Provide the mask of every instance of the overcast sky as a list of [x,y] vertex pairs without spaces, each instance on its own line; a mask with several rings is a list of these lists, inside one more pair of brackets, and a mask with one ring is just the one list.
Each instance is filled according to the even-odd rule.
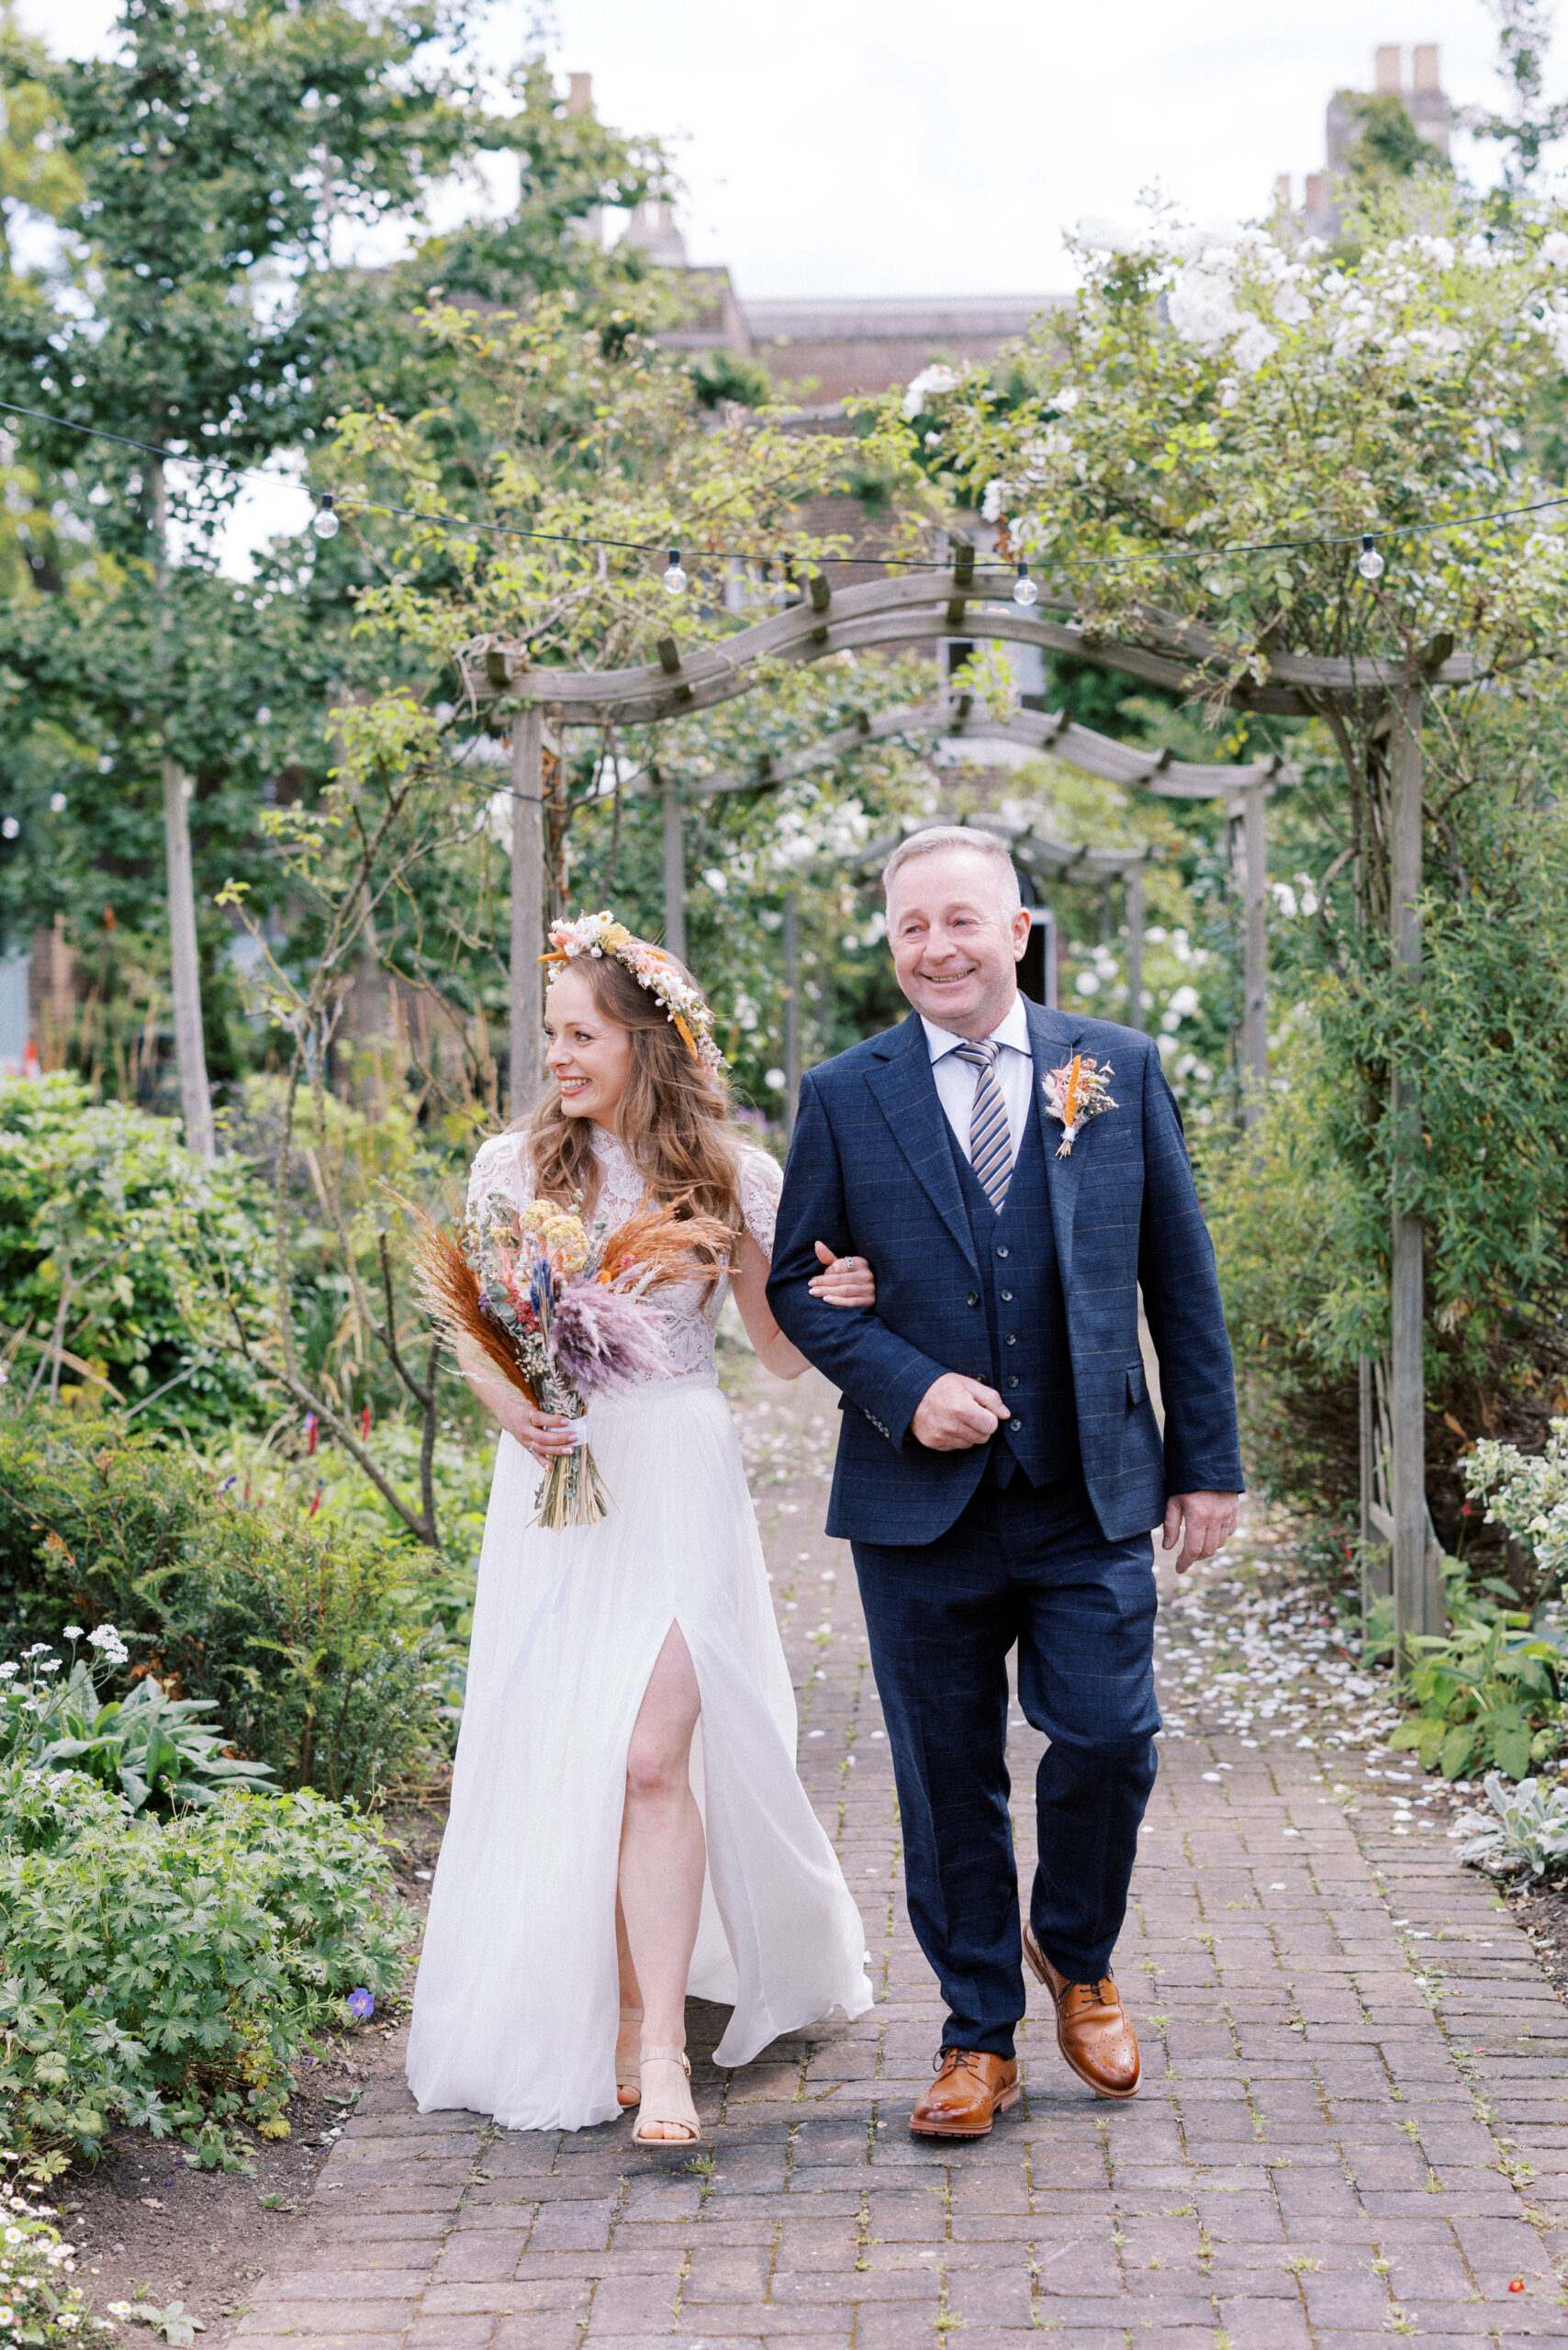
[[[1268,210],[1275,176],[1321,168],[1324,106],[1336,86],[1371,87],[1373,43],[1439,41],[1444,86],[1456,103],[1496,103],[1494,28],[1481,0],[982,0],[969,12],[924,0],[556,0],[551,60],[557,72],[591,71],[600,118],[629,131],[661,135],[688,189],[679,210],[692,261],[728,263],[743,297],[1058,291],[1072,281],[1062,233],[1084,215],[1132,219],[1139,193],[1155,183],[1195,221],[1249,218]],[[243,576],[252,550],[277,532],[300,530],[311,509],[300,491],[271,481],[250,487],[224,533],[223,567]],[[20,17],[59,50],[83,54],[106,43],[118,10],[112,0],[20,0]],[[502,0],[485,16],[484,48],[498,68],[516,62],[540,13],[532,0]],[[1493,153],[1459,141],[1455,157],[1490,178]],[[1548,84],[1568,85],[1568,32]]]
[[[554,0],[556,68],[591,71],[603,119],[669,139],[689,193],[681,211],[692,260],[728,263],[743,296],[1053,290],[1069,282],[1061,232],[1082,214],[1131,218],[1139,191],[1155,181],[1195,219],[1248,218],[1267,209],[1275,174],[1321,166],[1325,102],[1337,85],[1371,86],[1373,43],[1439,41],[1445,86],[1457,102],[1495,102],[1493,25],[1478,0],[1305,0],[1260,6],[1258,0],[984,0],[968,9],[920,0]],[[57,46],[81,52],[102,42],[117,11],[104,0],[21,0],[21,17]],[[520,52],[536,9],[504,0],[488,12],[485,46],[498,62]],[[1549,83],[1568,85],[1568,33]]]

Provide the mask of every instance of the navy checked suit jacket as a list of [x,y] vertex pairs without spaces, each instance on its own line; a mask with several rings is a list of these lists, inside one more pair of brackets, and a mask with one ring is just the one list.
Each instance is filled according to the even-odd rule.
[[[779,1326],[840,1390],[843,1419],[827,1525],[830,1535],[894,1545],[928,1544],[953,1524],[980,1481],[988,1448],[940,1453],[922,1446],[910,1432],[916,1405],[937,1377],[974,1357],[975,1248],[922,1024],[913,1013],[900,1027],[858,1045],[804,1077],[779,1208],[768,1297]],[[1053,1234],[1065,1296],[1081,1457],[1091,1504],[1106,1539],[1129,1539],[1159,1523],[1169,1494],[1242,1490],[1233,1370],[1210,1240],[1198,1203],[1177,1106],[1151,1040],[1134,1031],[1026,1003],[1037,1100],[1044,1075],[1079,1050],[1113,1064],[1115,1108],[1086,1123],[1065,1160],[1054,1156],[1061,1129],[1043,1115]],[[811,1297],[815,1240],[869,1260],[878,1281],[875,1310],[844,1310]],[[1147,1391],[1137,1326],[1138,1285],[1162,1371],[1164,1443]]]

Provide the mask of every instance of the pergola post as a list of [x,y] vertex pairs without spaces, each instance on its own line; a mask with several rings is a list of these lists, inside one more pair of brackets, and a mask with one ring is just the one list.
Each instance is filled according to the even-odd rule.
[[800,953],[798,900],[793,886],[785,890],[783,901],[783,946],[785,974],[784,994],[785,1126],[787,1138],[792,1132],[801,1074],[800,1005]]
[[1248,1129],[1260,1121],[1266,1108],[1268,1075],[1266,912],[1267,889],[1264,786],[1254,782],[1242,794],[1244,860],[1244,992],[1242,1057],[1243,1113]]
[[658,782],[663,815],[663,872],[665,915],[665,946],[668,953],[684,962],[687,956],[685,913],[685,875],[683,812],[677,786],[673,779],[661,774]]
[[1146,911],[1144,866],[1140,863],[1127,867],[1125,877],[1125,914],[1127,937],[1126,953],[1127,999],[1126,1025],[1142,1032],[1145,1024],[1141,1000]]
[[532,1107],[543,1081],[543,991],[540,956],[543,948],[544,877],[543,800],[543,709],[535,703],[518,711],[512,733],[509,1063],[509,1112],[514,1120]]
[[217,1155],[210,1089],[206,1060],[199,955],[186,777],[168,746],[166,680],[172,648],[166,479],[162,456],[156,456],[150,470],[152,498],[156,610],[155,655],[160,684],[159,726],[163,746],[161,770],[171,953],[171,985],[185,1145],[197,1158],[210,1162]]
[[[1408,1191],[1420,1149],[1419,1103],[1416,1086],[1407,1072],[1394,1069],[1390,1109],[1394,1129],[1391,1281],[1391,1387],[1393,1575],[1398,1660],[1402,1662],[1406,1634],[1440,1634],[1445,1613],[1440,1567],[1428,1538],[1425,1483],[1423,1225],[1410,1204]],[[1394,964],[1415,980],[1422,958],[1419,904],[1423,845],[1421,687],[1413,681],[1395,692],[1395,723],[1391,761],[1391,944]]]
[[171,953],[172,994],[185,1147],[198,1158],[210,1162],[216,1156],[215,1133],[206,1058],[200,983],[199,945],[196,915],[193,859],[185,774],[176,759],[164,755],[162,771]]

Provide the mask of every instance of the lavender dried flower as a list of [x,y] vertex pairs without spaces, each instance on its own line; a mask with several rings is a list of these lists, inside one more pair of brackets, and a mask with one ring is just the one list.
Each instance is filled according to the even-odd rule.
[[581,1395],[591,1390],[613,1393],[644,1379],[669,1376],[669,1362],[657,1322],[645,1304],[598,1284],[573,1283],[560,1289],[550,1326],[549,1353],[559,1379]]

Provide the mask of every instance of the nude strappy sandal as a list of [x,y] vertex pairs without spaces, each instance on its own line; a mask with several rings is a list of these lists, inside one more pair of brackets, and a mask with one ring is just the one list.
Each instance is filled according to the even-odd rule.
[[[640,2100],[640,2068],[623,2072],[622,2068],[626,2061],[618,2054],[616,2089],[618,2104],[623,2109],[635,2108]],[[642,2022],[644,2011],[640,2009],[622,2005],[619,2011],[619,2023]]]
[[[662,2121],[664,2128],[679,2130],[683,2134],[678,2137],[655,2137],[644,2134],[644,2118],[640,2118],[632,2134],[633,2143],[648,2148],[692,2146],[705,2143],[700,2128],[676,2118],[649,2115],[644,2118],[649,2121]],[[689,2080],[691,2065],[684,2050],[668,2047],[643,2049],[642,2063],[669,2061],[678,2064]]]

